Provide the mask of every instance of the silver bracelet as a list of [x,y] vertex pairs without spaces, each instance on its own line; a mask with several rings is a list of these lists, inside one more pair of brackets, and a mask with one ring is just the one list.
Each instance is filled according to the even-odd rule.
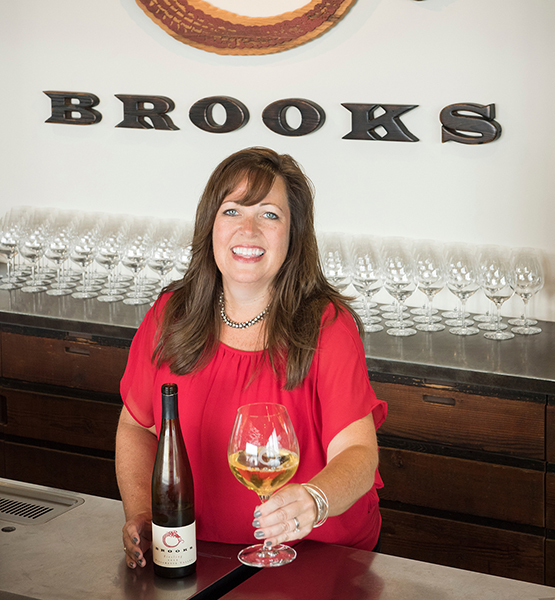
[[320,527],[327,520],[329,511],[329,503],[326,495],[320,488],[313,484],[308,483],[301,484],[314,500],[317,508],[317,515],[315,523],[313,526],[315,528]]

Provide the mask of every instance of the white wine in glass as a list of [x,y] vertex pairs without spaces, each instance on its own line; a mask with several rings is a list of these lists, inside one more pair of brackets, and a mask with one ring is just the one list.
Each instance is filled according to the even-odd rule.
[[[272,493],[287,483],[296,472],[299,462],[299,445],[288,412],[284,406],[272,403],[256,403],[239,407],[228,446],[228,459],[231,471],[239,481],[249,489],[257,493],[262,502],[268,501]],[[242,550],[238,556],[239,560],[246,565],[255,567],[280,566],[295,560],[296,552],[292,547],[280,544],[268,548],[265,544],[257,544]]]

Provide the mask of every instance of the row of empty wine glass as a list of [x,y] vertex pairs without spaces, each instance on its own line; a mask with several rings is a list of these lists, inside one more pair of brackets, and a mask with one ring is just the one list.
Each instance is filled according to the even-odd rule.
[[[452,334],[464,336],[475,335],[480,331],[473,320],[481,322],[481,328],[486,329],[485,338],[498,340],[511,339],[515,333],[523,335],[538,334],[541,330],[528,315],[529,300],[543,288],[544,278],[541,251],[529,248],[509,248],[491,245],[475,246],[461,243],[445,244],[431,241],[329,233],[322,233],[319,240],[320,254],[325,275],[338,290],[345,291],[351,284],[360,295],[365,305],[361,315],[367,332],[379,331],[384,329],[372,299],[376,293],[384,288],[395,302],[387,312],[387,333],[396,336],[408,336],[416,334],[417,330],[431,332],[443,330],[445,326],[433,306],[434,297],[446,288],[458,299],[458,309],[449,313],[445,322]],[[523,304],[522,318],[508,320],[512,331],[501,321],[501,307],[514,293],[521,297]],[[493,304],[487,314],[470,319],[466,309],[466,301],[480,290]],[[408,319],[404,303],[418,289],[426,296],[426,306],[414,320],[417,324]]]
[[3,218],[0,225],[0,253],[6,257],[7,273],[0,283],[0,290],[19,290],[30,293],[43,292],[53,296],[70,295],[79,299],[96,298],[104,303],[122,301],[127,304],[147,304],[169,282],[173,270],[180,276],[188,269],[191,253],[192,226],[188,221],[156,219],[126,215],[27,207],[19,207],[11,210]]

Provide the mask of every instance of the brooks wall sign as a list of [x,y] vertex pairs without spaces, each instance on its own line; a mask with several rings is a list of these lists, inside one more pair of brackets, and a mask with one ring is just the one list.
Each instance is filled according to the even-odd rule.
[[[404,114],[416,108],[415,105],[341,103],[351,114],[351,130],[342,139],[408,142],[419,142],[418,138],[408,129],[401,119]],[[501,126],[495,119],[495,104],[458,103],[443,107],[439,116],[441,127],[441,141],[475,145],[489,143],[498,139],[502,130]],[[324,125],[326,118],[325,110],[315,102],[301,98],[288,98],[272,102],[262,112],[262,121],[273,132],[280,135],[298,137],[313,133]],[[250,115],[247,106],[239,100],[226,96],[214,96],[200,99],[190,107],[189,118],[196,127],[213,134],[231,133],[245,126],[249,121]],[[116,94],[123,105],[123,119],[114,127],[128,129],[150,129],[175,131],[180,129],[173,121],[169,114],[175,107],[174,100],[165,96]],[[102,121],[102,113],[95,109],[100,103],[99,97],[92,93],[61,91],[44,91],[51,100],[51,115],[45,123],[73,125],[93,125]],[[297,110],[301,119],[300,124],[293,128],[287,121],[287,112],[291,109]],[[213,116],[213,110],[218,105],[224,108],[226,117],[223,123],[217,123]]]
[[[215,7],[202,0],[136,0],[137,3],[152,20],[170,35],[182,42],[202,50],[227,55],[258,55],[275,53],[299,46],[325,33],[340,21],[357,0],[310,0],[302,8],[271,17],[247,17]],[[280,0],[275,0],[278,6]]]

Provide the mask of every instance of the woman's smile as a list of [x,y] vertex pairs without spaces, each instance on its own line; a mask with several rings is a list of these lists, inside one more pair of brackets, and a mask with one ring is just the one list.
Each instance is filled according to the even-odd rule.
[[232,248],[232,252],[238,260],[242,260],[253,261],[260,259],[264,255],[265,251],[261,247],[243,246],[237,246]]

